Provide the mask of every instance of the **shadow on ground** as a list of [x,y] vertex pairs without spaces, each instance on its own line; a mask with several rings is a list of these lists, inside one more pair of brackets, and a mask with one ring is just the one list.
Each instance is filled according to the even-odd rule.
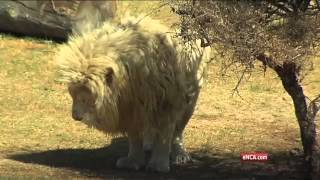
[[108,146],[97,149],[63,149],[46,151],[42,152],[11,155],[7,158],[25,163],[30,163],[44,165],[52,167],[71,169],[78,172],[85,177],[91,177],[107,179],[180,179],[239,179],[243,180],[286,179],[304,179],[305,172],[301,157],[291,155],[286,152],[280,152],[272,153],[270,161],[266,163],[255,163],[241,162],[239,157],[234,157],[224,154],[213,154],[214,150],[208,152],[204,151],[200,152],[193,151],[191,154],[195,162],[182,166],[174,166],[169,174],[159,174],[121,170],[116,169],[114,165],[117,158],[126,155],[128,147],[126,139],[122,138],[117,138]]

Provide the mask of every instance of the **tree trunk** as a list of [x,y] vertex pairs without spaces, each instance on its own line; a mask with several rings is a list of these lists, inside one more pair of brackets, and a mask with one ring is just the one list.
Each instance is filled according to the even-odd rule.
[[256,58],[272,69],[277,73],[281,80],[284,88],[291,97],[293,101],[295,110],[295,114],[299,123],[300,131],[304,153],[305,160],[309,172],[308,175],[309,175],[308,179],[320,180],[320,152],[319,145],[317,141],[316,126],[315,122],[316,114],[319,108],[316,104],[316,99],[308,106],[306,97],[303,91],[303,88],[300,83],[298,72],[298,70],[295,63],[291,62],[289,63],[285,63],[282,65],[278,65],[273,62],[272,59],[264,55],[261,55]]

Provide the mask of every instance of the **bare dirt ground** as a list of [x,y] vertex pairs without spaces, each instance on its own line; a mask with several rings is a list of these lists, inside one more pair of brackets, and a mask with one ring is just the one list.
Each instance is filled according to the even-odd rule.
[[[125,137],[109,137],[78,122],[73,121],[70,115],[71,100],[66,90],[66,86],[55,81],[56,76],[52,57],[57,44],[50,41],[21,38],[0,34],[0,179],[151,179],[240,179],[244,180],[261,179],[302,179],[305,174],[301,153],[302,148],[297,124],[291,100],[282,87],[279,79],[270,69],[265,73],[261,70],[256,70],[248,81],[240,86],[240,96],[236,95],[232,96],[232,90],[236,84],[239,75],[230,72],[222,77],[219,67],[219,62],[224,59],[217,59],[209,66],[208,81],[201,93],[197,108],[191,121],[187,127],[185,135],[186,146],[193,158],[193,162],[183,166],[174,166],[169,174],[158,174],[120,170],[114,167],[116,159],[127,154],[127,147]],[[314,58],[315,69],[306,76],[303,82],[307,96],[314,97],[319,93],[320,85],[320,59]],[[264,163],[240,162],[240,153],[246,151],[262,151],[270,153],[270,160]],[[136,12],[146,11],[158,6],[157,2],[136,2],[123,2],[122,11],[130,10]],[[152,15],[171,25],[177,18],[170,14],[167,8]]]

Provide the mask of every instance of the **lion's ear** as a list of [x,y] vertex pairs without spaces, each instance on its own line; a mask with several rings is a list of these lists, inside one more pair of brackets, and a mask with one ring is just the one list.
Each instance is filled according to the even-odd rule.
[[111,67],[107,67],[105,73],[106,71],[105,76],[105,80],[107,84],[108,85],[112,84],[113,80],[114,72],[112,68]]

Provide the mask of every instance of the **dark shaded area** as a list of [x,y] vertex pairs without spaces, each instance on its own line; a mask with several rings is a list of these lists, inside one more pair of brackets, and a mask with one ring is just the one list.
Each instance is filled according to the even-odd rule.
[[[239,157],[235,157],[227,154],[214,154],[206,151],[190,152],[195,161],[186,165],[180,166],[173,166],[171,172],[167,174],[163,174],[147,173],[143,171],[135,172],[136,171],[120,170],[115,168],[115,163],[118,158],[126,155],[128,147],[126,139],[122,138],[117,138],[108,146],[97,149],[63,149],[40,152],[32,153],[10,155],[8,158],[21,162],[45,165],[53,167],[71,169],[80,172],[83,176],[107,179],[119,178],[124,179],[231,179],[237,179],[248,180],[257,179],[261,180],[268,179],[272,180],[281,179],[305,179],[305,174],[304,167],[302,163],[301,155],[291,155],[287,153],[279,152],[271,153],[271,157],[269,161],[264,163],[241,162]],[[209,151],[214,153],[214,150]]]

